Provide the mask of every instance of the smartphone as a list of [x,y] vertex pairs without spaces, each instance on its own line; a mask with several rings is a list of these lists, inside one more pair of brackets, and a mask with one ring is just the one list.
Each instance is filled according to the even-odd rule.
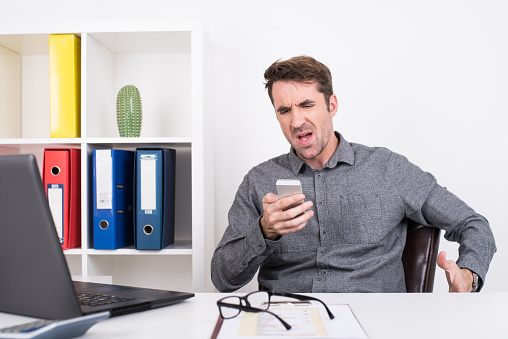
[[[302,188],[300,180],[294,179],[278,179],[276,182],[277,193],[280,200],[281,199],[293,195],[297,194],[302,193]],[[284,211],[292,208],[304,202],[302,200],[285,208]]]

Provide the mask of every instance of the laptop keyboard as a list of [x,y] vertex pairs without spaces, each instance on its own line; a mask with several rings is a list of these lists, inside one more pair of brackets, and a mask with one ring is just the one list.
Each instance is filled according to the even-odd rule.
[[99,294],[95,294],[83,293],[81,292],[76,294],[81,305],[90,306],[100,306],[115,303],[123,302],[132,300],[134,300],[130,298],[120,297],[112,295]]
[[0,333],[24,333],[33,331],[50,324],[56,321],[57,320],[38,320],[33,322],[22,324],[0,329]]

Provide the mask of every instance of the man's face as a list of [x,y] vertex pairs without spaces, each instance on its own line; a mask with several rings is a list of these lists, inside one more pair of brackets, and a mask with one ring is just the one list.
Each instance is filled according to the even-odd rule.
[[273,85],[272,90],[272,94],[275,111],[282,130],[287,140],[295,150],[298,156],[309,163],[314,168],[319,169],[323,167],[329,159],[335,150],[337,143],[330,143],[330,139],[334,135],[332,119],[335,115],[337,111],[337,100],[335,95],[331,95],[329,105],[327,105],[324,95],[317,90],[317,83],[305,84],[307,83],[276,81]]

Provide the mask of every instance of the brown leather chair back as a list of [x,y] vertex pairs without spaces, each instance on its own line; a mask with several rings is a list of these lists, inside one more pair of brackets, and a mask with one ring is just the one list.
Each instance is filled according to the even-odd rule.
[[440,237],[440,229],[438,228],[425,226],[417,223],[411,220],[408,220],[407,238],[405,247],[403,253],[402,258],[405,274],[406,286],[407,292],[432,292],[433,288]]

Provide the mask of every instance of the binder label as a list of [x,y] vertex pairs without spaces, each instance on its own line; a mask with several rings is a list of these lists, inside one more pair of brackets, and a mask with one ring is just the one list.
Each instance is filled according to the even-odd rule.
[[61,245],[64,241],[64,219],[63,215],[64,211],[63,200],[63,190],[64,188],[62,184],[47,184],[47,194],[49,206],[53,217],[54,222]]
[[113,207],[112,199],[113,195],[113,168],[112,161],[111,150],[96,150],[96,165],[96,193],[97,209],[106,209],[111,210]]
[[145,155],[141,155],[140,160],[140,171],[141,181],[140,185],[141,209],[146,214],[154,214],[156,211],[156,169],[157,155],[153,154],[147,154]]

